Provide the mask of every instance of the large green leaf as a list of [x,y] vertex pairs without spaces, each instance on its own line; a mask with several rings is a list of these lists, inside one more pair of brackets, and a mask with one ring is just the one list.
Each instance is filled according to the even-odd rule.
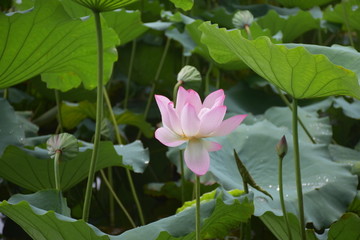
[[335,0],[315,0],[317,1],[311,0],[300,0],[302,1],[296,0],[275,0],[280,3],[286,7],[299,7],[305,9],[311,8],[315,6],[318,6],[323,5],[331,2]]
[[301,46],[306,48],[310,53],[315,54],[322,54],[326,56],[331,62],[337,65],[341,66],[350,70],[357,74],[358,80],[360,83],[360,71],[359,67],[360,61],[360,53],[354,49],[347,47],[339,45],[332,45],[331,47],[315,45],[307,44],[284,44],[287,48],[292,48]]
[[[275,10],[270,10],[266,15],[258,19],[257,21],[262,28],[267,28],[271,30],[272,34],[275,34],[281,31],[283,38],[283,42],[291,42],[309,30],[319,28],[320,24],[320,20],[313,17],[310,12],[303,11],[299,11],[296,15],[284,16],[280,16]],[[298,23],[301,22],[301,24]]]
[[[95,103],[91,103],[87,101],[83,101],[79,103],[73,103],[65,102],[61,105],[61,109],[63,121],[63,126],[68,129],[73,129],[82,121],[86,118],[90,118],[95,120],[96,114],[96,107]],[[125,124],[135,126],[139,128],[146,137],[152,137],[153,133],[153,127],[149,123],[145,121],[143,115],[134,113],[129,111],[125,111],[115,111],[115,116],[117,124]]]
[[328,7],[324,12],[323,18],[328,21],[337,23],[341,23],[346,25],[346,21],[348,21],[349,26],[351,29],[355,29],[359,31],[360,31],[360,5],[358,0],[349,0],[345,1],[342,1],[333,8],[332,6]]
[[[48,157],[46,150],[40,149],[33,151],[20,149],[14,146],[9,146],[5,151],[3,155],[0,159],[0,177],[10,181],[26,189],[33,191],[55,188],[53,164],[53,160]],[[136,143],[123,146],[114,145],[109,142],[103,142],[100,144],[99,159],[96,170],[111,166],[118,166],[125,167],[136,170],[136,172],[142,172],[149,161],[148,152],[142,146],[142,144]],[[66,190],[72,187],[87,177],[89,168],[92,151],[91,149],[92,145],[90,143],[88,146],[80,148],[80,153],[73,159],[60,163],[61,190]],[[118,154],[124,154],[123,158]]]
[[[193,201],[187,208],[176,214],[147,225],[130,230],[118,236],[112,236],[104,234],[94,227],[81,220],[77,220],[57,214],[52,211],[46,211],[30,205],[24,201],[18,202],[8,201],[3,201],[0,205],[0,211],[16,222],[35,240],[55,239],[66,240],[81,239],[87,240],[95,239],[127,240],[144,239],[148,240],[177,239],[194,239],[195,221],[195,204]],[[239,226],[240,222],[245,222],[249,220],[254,210],[252,202],[249,199],[252,195],[239,195],[236,190],[232,195],[222,190],[218,190],[215,196],[215,192],[210,194],[202,196],[201,205],[201,217],[202,223],[201,236],[209,238],[224,236],[230,230]],[[170,236],[179,237],[174,239]]]
[[[0,35],[3,36],[0,40],[0,88],[9,87],[24,81],[37,75],[42,74],[42,79],[47,83],[49,88],[54,88],[65,91],[78,86],[83,83],[86,89],[90,89],[95,88],[97,84],[96,74],[97,70],[97,52],[94,20],[92,16],[86,20],[75,20],[69,17],[63,8],[59,1],[36,0],[34,8],[22,13],[18,12],[6,15],[0,12]],[[103,24],[104,46],[104,64],[105,68],[104,75],[106,81],[108,80],[112,71],[112,66],[117,57],[115,46],[119,41],[114,31]]]
[[[330,123],[330,119],[327,117],[319,118],[317,113],[311,113],[300,108],[298,110],[298,115],[301,120],[304,124],[306,128],[310,133],[313,139],[318,143],[329,144],[332,139],[332,129]],[[264,117],[275,125],[279,127],[285,127],[291,130],[292,126],[292,113],[290,109],[286,107],[272,107],[265,112]],[[309,137],[301,126],[299,126],[299,137],[301,140],[311,142]]]
[[343,215],[339,221],[332,225],[329,231],[328,235],[328,239],[331,240],[340,240],[359,239],[360,237],[360,231],[359,227],[360,223],[360,219],[359,216],[353,213],[347,213]]
[[[288,233],[285,221],[283,216],[277,216],[275,215],[271,212],[266,212],[265,214],[260,217],[260,218],[269,229],[277,238],[278,239],[289,239]],[[300,240],[301,238],[299,219],[293,214],[289,213],[288,217],[292,239],[296,240]],[[307,230],[306,233],[307,237],[306,235],[307,240],[315,240],[319,239],[315,236],[315,234],[313,230]]]
[[330,145],[329,146],[329,151],[334,161],[339,163],[348,164],[352,169],[352,173],[355,174],[360,175],[360,152],[353,149],[352,149],[338,145],[334,145],[332,144]]
[[108,26],[114,29],[116,33],[117,33],[122,45],[124,45],[129,42],[138,37],[145,32],[148,28],[142,23],[141,18],[141,13],[138,11],[129,11],[122,9],[104,13],[103,16],[106,21]]
[[254,40],[248,40],[242,37],[240,31],[236,30],[228,31],[225,29],[220,29],[215,25],[204,23],[199,28],[203,32],[202,41],[209,49],[210,54],[218,63],[224,63],[242,60],[259,75],[269,81],[296,98],[307,98],[322,97],[334,95],[347,95],[360,98],[360,90],[358,81],[354,72],[339,66],[333,64],[323,55],[313,55],[304,48],[300,47],[288,49],[284,46],[272,44],[268,37],[261,37]]
[[88,8],[96,11],[103,12],[115,10],[119,8],[121,8],[127,5],[137,1],[138,0],[72,0],[75,2],[84,6]]
[[[242,180],[238,171],[233,155],[233,148],[237,151],[238,155],[245,165],[257,184],[272,195],[274,200],[253,189],[254,195],[255,215],[260,216],[268,211],[272,212],[276,215],[282,215],[279,198],[277,169],[278,163],[278,159],[275,148],[276,144],[284,134],[288,142],[288,152],[283,161],[283,171],[284,193],[287,211],[298,214],[296,186],[295,181],[293,157],[292,136],[289,129],[285,127],[278,127],[265,120],[250,126],[242,125],[233,133],[219,142],[223,146],[222,150],[211,153],[211,160],[210,171],[216,178],[219,183],[226,189],[242,189]],[[344,213],[356,194],[356,189],[358,180],[357,177],[351,174],[348,167],[332,161],[326,145],[322,144],[314,144],[300,140],[300,152],[303,189],[305,212],[305,222],[312,222],[317,229],[327,227]]]
[[13,145],[20,146],[24,143],[25,135],[24,129],[22,124],[19,121],[19,119],[14,110],[8,102],[4,99],[0,98],[0,111],[3,113],[2,118],[0,122],[0,156],[2,155],[5,149],[8,145]]
[[27,202],[31,205],[35,207],[40,208],[47,211],[52,210],[56,212],[65,216],[70,217],[71,214],[70,209],[67,205],[67,201],[66,200],[62,195],[61,191],[55,190],[56,189],[51,189],[49,190],[44,190],[31,194],[16,194],[10,197],[11,198],[7,201],[11,204],[16,204],[22,201],[26,201]]
[[11,203],[4,200],[0,205],[0,211],[17,223],[35,240],[46,240],[50,239],[67,240],[105,240],[110,238],[92,226],[86,223],[82,220],[77,220],[58,214],[53,211],[47,211],[34,207],[23,201],[16,203]]

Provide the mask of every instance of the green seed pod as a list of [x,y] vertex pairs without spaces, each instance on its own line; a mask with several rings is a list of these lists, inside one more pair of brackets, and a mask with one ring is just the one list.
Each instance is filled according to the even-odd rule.
[[124,6],[134,2],[138,0],[72,0],[75,2],[94,11],[101,12],[112,11],[116,9],[122,8]]
[[50,158],[54,158],[56,152],[60,152],[60,153],[61,160],[68,160],[74,158],[78,154],[79,150],[78,142],[76,138],[72,135],[67,133],[62,133],[60,134],[51,136],[48,140],[47,142],[47,146],[48,154],[52,157]]
[[286,138],[284,135],[280,140],[276,146],[276,150],[278,155],[282,160],[286,154],[288,150],[288,148]]
[[239,29],[243,29],[246,25],[249,26],[250,26],[254,19],[254,18],[250,11],[246,10],[242,11],[239,11],[235,13],[233,18],[232,21],[234,26]]

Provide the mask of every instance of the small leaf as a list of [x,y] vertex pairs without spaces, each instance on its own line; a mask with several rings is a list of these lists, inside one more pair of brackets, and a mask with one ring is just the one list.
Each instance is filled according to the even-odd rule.
[[312,55],[305,49],[301,47],[290,49],[280,45],[275,45],[266,37],[261,37],[251,41],[242,37],[239,30],[228,31],[225,29],[220,29],[215,25],[204,23],[198,28],[203,32],[202,41],[209,49],[211,55],[218,63],[224,63],[242,60],[258,74],[295,98],[299,99],[304,98],[312,98],[336,95],[348,95],[360,99],[360,87],[355,73],[347,69],[333,64],[323,55]]
[[196,81],[200,81],[202,80],[200,72],[194,67],[189,65],[185,65],[180,71],[177,76],[177,81],[187,82]]
[[190,10],[193,6],[194,2],[194,0],[170,0],[177,8],[181,8],[182,10],[186,11]]

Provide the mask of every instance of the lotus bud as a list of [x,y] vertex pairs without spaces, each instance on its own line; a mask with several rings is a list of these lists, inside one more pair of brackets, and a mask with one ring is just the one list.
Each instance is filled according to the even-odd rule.
[[276,146],[276,150],[278,155],[282,160],[286,154],[288,150],[288,148],[286,138],[287,137],[283,136]]
[[236,28],[241,29],[245,28],[245,26],[250,26],[254,19],[254,18],[251,12],[247,10],[243,10],[245,11],[239,11],[235,13],[233,18],[232,20],[233,24]]
[[62,153],[60,155],[62,160],[66,160],[74,158],[78,154],[79,150],[78,142],[76,138],[72,135],[67,133],[62,133],[60,134],[54,135],[49,138],[47,142],[47,147],[48,153],[53,159],[57,152],[58,152]]

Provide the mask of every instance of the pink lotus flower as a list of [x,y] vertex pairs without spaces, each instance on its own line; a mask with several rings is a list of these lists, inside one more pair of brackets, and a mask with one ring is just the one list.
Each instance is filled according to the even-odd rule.
[[237,115],[223,121],[227,108],[223,103],[225,98],[224,91],[221,89],[209,94],[202,103],[200,98],[197,92],[193,90],[186,90],[182,87],[179,87],[177,97],[176,106],[166,97],[159,95],[155,95],[156,101],[161,113],[163,126],[157,129],[154,136],[163,144],[170,147],[175,147],[187,142],[186,148],[184,152],[184,159],[186,164],[189,169],[199,176],[203,175],[208,171],[210,164],[210,159],[209,152],[220,150],[222,146],[215,142],[204,140],[204,138],[227,135],[233,131],[244,119],[248,115]]

